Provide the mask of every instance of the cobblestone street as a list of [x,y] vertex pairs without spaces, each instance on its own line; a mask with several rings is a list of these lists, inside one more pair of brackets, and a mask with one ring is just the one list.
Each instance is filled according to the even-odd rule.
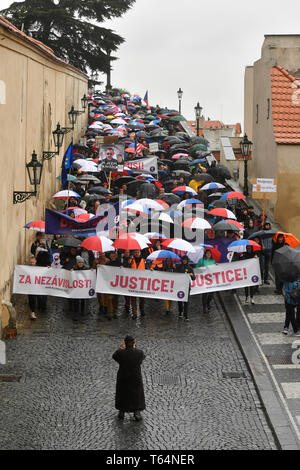
[[[177,319],[177,307],[167,318],[164,313],[162,301],[146,301],[146,317],[138,319],[136,323],[123,312],[123,299],[120,303],[119,318],[111,321],[105,320],[97,312],[96,301],[90,304],[91,311],[87,316],[74,318],[65,311],[66,300],[49,298],[48,311],[31,324],[25,313],[20,315],[18,339],[7,342],[7,366],[0,366],[0,374],[22,375],[20,382],[0,383],[0,449],[130,449],[267,449],[276,448],[246,365],[219,306],[214,303],[212,312],[205,317],[199,306],[200,296],[192,299],[190,307],[190,323]],[[117,412],[114,408],[114,396],[117,367],[111,356],[127,332],[135,335],[138,347],[146,352],[143,373],[147,407],[140,423],[135,422],[132,415],[126,415],[125,422],[117,422]]]

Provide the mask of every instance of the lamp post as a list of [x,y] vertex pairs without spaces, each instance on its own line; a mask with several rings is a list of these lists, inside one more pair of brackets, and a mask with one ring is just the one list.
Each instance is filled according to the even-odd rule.
[[247,135],[245,134],[243,139],[240,143],[241,153],[243,157],[244,165],[244,188],[243,193],[246,197],[249,195],[248,190],[248,167],[247,165],[251,151],[253,145],[251,141],[249,141]]
[[37,192],[37,186],[40,184],[41,180],[43,165],[43,161],[39,162],[36,155],[35,150],[33,150],[32,157],[31,161],[25,165],[26,167],[31,186],[34,185],[34,191],[31,192],[27,191],[13,191],[13,204],[21,203],[33,196],[36,196]]
[[59,154],[59,151],[63,143],[65,132],[61,129],[60,124],[58,121],[55,131],[52,132],[53,136],[54,144],[57,149],[56,152],[48,151],[43,151],[43,160],[49,160],[53,158],[55,156]]
[[87,107],[88,103],[88,99],[85,93],[81,100],[82,108],[85,110]]
[[180,87],[179,90],[177,92],[179,103],[179,113],[181,116],[181,103],[183,95],[183,92]]
[[197,135],[199,138],[200,122],[201,114],[203,109],[200,105],[198,101],[196,108],[195,106],[194,110],[195,108],[195,115],[197,123]]

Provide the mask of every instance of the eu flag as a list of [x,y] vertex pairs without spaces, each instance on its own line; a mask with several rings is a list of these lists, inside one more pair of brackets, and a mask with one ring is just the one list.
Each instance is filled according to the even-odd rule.
[[63,158],[62,165],[61,181],[63,186],[66,184],[67,180],[67,170],[73,167],[73,142],[72,140],[68,147]]

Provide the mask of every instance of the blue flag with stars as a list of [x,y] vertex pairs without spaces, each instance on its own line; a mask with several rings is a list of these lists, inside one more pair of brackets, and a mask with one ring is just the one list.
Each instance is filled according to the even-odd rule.
[[73,167],[73,142],[72,140],[68,147],[63,158],[62,165],[61,181],[63,186],[66,184],[67,180],[67,170]]

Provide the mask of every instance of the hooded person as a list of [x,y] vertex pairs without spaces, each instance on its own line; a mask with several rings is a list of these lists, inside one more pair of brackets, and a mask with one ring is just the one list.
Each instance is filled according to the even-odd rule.
[[115,406],[118,411],[119,409],[118,419],[123,420],[126,412],[133,412],[136,420],[139,421],[142,419],[140,412],[145,409],[145,400],[142,376],[141,371],[141,365],[146,356],[143,351],[136,348],[136,344],[135,340],[131,335],[127,335],[117,351],[111,356],[119,365],[119,369],[117,374],[117,378],[115,400]]

